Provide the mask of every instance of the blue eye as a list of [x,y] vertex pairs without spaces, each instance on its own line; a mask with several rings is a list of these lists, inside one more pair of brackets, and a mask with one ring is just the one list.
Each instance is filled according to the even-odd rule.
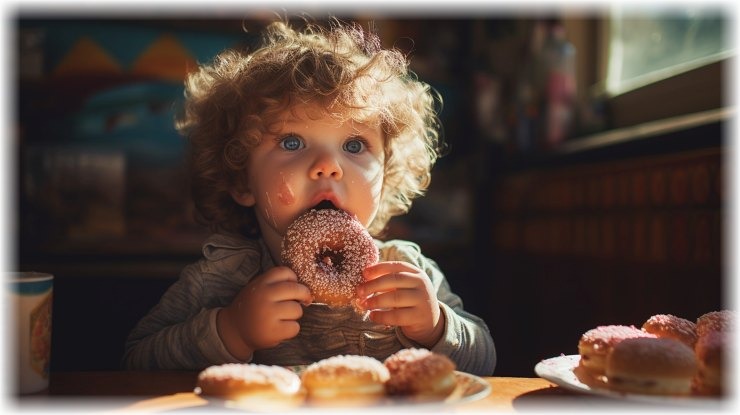
[[300,138],[294,135],[287,135],[281,139],[279,144],[282,149],[289,151],[295,151],[300,149],[304,147],[304,144]]
[[347,141],[343,144],[343,149],[348,152],[354,154],[360,153],[365,147],[365,143],[360,139],[354,138]]

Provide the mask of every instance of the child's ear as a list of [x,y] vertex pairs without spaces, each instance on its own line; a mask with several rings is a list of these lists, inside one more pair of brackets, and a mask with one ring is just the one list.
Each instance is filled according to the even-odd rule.
[[247,190],[243,191],[232,190],[230,193],[234,201],[238,204],[245,207],[253,207],[256,203],[256,199],[251,191]]

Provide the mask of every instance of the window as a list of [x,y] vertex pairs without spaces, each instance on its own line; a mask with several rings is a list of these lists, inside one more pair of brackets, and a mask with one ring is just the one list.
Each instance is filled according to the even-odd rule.
[[631,4],[627,6],[615,5],[581,28],[570,32],[585,39],[576,45],[580,55],[580,88],[588,89],[595,100],[604,103],[608,113],[608,129],[616,129],[674,117],[707,112],[722,112],[728,105],[728,82],[736,51],[732,37],[734,26],[734,9],[720,5],[696,5],[682,4],[680,8],[663,4],[648,6]]
[[681,10],[664,6],[625,9],[619,6],[613,7],[609,21],[609,57],[606,84],[607,93],[612,96],[621,94],[660,80],[728,58],[733,52],[729,37],[730,22],[728,15],[719,8],[682,4]]

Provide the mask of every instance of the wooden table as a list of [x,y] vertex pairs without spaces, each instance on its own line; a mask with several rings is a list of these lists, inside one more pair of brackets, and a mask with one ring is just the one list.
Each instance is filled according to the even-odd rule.
[[[82,412],[88,409],[98,412],[161,412],[186,409],[190,412],[200,410],[207,411],[222,408],[192,392],[196,383],[197,372],[181,371],[112,371],[108,372],[56,372],[51,374],[49,389],[38,394],[22,396],[13,400],[21,410],[78,409]],[[442,405],[434,411],[451,412],[478,412],[565,408],[572,406],[588,409],[597,406],[630,405],[616,400],[574,393],[557,386],[546,380],[539,378],[485,377],[485,381],[491,385],[491,393],[483,399],[458,404]]]

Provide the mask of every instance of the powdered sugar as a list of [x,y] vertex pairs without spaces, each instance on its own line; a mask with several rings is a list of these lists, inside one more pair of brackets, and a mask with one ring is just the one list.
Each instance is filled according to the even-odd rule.
[[657,337],[654,335],[643,331],[633,326],[615,325],[609,325],[607,326],[600,326],[590,330],[582,335],[581,342],[587,343],[591,343],[593,348],[597,350],[604,347],[612,347],[617,343],[627,338],[650,337]]

